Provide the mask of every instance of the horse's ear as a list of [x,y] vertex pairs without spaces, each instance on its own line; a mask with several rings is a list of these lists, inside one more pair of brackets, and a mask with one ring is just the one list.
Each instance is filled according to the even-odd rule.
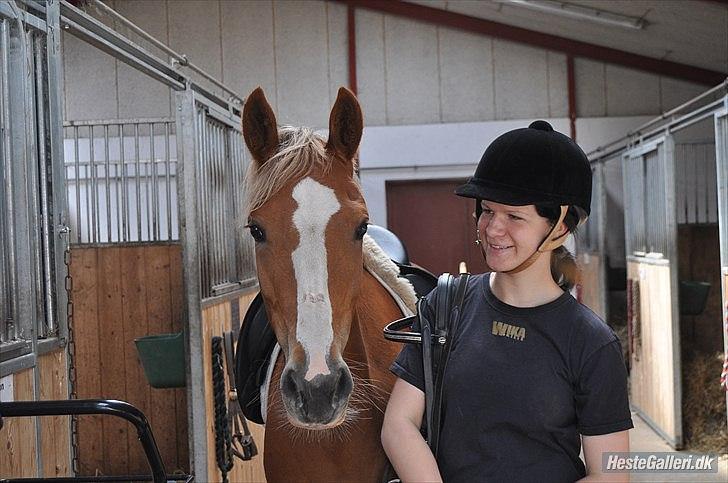
[[257,87],[245,100],[242,119],[242,126],[244,138],[247,146],[253,158],[261,165],[277,152],[279,142],[277,125],[275,116],[272,109],[267,100],[261,87]]
[[363,126],[363,116],[359,103],[353,93],[342,86],[338,92],[337,98],[330,115],[329,126],[329,137],[327,143],[327,149],[334,151],[347,160],[351,160],[356,153],[362,136]]

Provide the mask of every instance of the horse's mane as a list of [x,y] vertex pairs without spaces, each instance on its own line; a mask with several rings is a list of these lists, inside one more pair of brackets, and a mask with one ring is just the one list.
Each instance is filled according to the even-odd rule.
[[278,130],[279,138],[279,144],[278,151],[262,165],[256,162],[251,162],[246,175],[246,213],[250,213],[263,205],[287,183],[303,178],[316,169],[320,170],[325,175],[330,171],[331,165],[326,149],[326,142],[310,128],[304,127],[282,126]]

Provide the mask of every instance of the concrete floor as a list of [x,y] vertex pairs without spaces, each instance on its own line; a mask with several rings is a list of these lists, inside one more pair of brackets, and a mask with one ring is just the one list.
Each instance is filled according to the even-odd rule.
[[[631,481],[640,482],[715,482],[725,483],[728,482],[728,455],[720,455],[719,462],[719,472],[707,474],[695,473],[631,473]],[[635,413],[632,416],[635,428],[630,431],[630,451],[635,452],[676,452]],[[602,481],[610,481],[608,477]]]

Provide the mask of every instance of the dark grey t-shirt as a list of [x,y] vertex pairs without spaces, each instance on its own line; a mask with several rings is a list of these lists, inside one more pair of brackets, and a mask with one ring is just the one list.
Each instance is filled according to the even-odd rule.
[[[442,427],[438,464],[445,482],[501,481],[514,482],[572,482],[586,475],[585,469],[580,457],[580,435],[600,435],[633,428],[628,401],[627,374],[618,339],[610,328],[595,314],[566,293],[554,301],[535,308],[518,308],[503,303],[493,295],[489,285],[489,276],[485,275],[472,276],[467,290],[460,323],[445,374]],[[406,345],[391,368],[396,375],[418,388],[424,389],[420,345]]]

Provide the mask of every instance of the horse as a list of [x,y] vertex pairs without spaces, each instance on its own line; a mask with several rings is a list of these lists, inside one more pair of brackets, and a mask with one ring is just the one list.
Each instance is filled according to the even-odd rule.
[[255,254],[260,292],[281,352],[273,365],[265,407],[264,468],[268,481],[380,481],[389,463],[379,441],[383,414],[395,377],[388,369],[401,347],[383,338],[382,331],[386,323],[410,314],[417,300],[410,284],[397,277],[397,268],[366,234],[368,221],[367,207],[356,175],[358,147],[364,130],[362,112],[356,97],[342,86],[331,111],[327,141],[306,127],[280,127],[261,87],[252,92],[244,104],[242,120],[243,135],[252,159],[247,178],[246,199],[249,231],[255,241]]

